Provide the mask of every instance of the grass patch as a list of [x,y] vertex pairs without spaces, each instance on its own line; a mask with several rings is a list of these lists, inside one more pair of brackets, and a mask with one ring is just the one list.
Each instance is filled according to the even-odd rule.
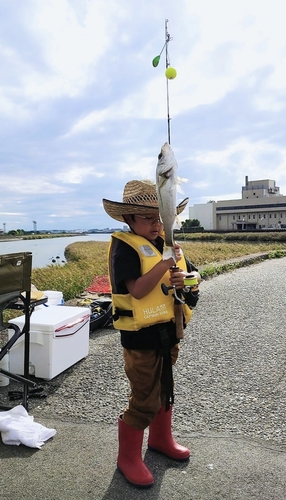
[[72,299],[84,291],[91,283],[95,275],[107,274],[108,269],[107,262],[107,258],[108,242],[100,242],[91,241],[87,242],[75,242],[65,248],[65,257],[68,262],[64,265],[50,265],[44,268],[37,268],[32,271],[32,283],[40,290],[57,290],[63,292],[63,296],[65,301]]
[[248,232],[240,231],[242,232],[220,233],[209,233],[205,232],[201,233],[175,233],[176,240],[181,241],[209,241],[236,242],[240,242],[244,243],[247,242],[268,243],[275,242],[282,243],[286,243],[286,231],[282,231]]
[[[76,242],[67,246],[65,250],[65,257],[68,263],[64,265],[51,265],[47,267],[34,269],[32,273],[32,283],[40,290],[49,290],[49,289],[62,291],[65,301],[72,299],[81,293],[92,283],[94,276],[108,274],[107,254],[109,242],[105,242],[87,241],[88,242]],[[243,256],[262,252],[266,252],[270,258],[275,258],[284,256],[286,251],[286,243],[274,241],[262,242],[255,242],[251,241],[243,242],[228,242],[219,237],[219,241],[207,241],[203,239],[199,241],[184,241],[180,243],[186,256],[199,268],[203,266],[202,277],[209,277],[239,267],[238,264],[229,263],[219,265],[220,262]]]

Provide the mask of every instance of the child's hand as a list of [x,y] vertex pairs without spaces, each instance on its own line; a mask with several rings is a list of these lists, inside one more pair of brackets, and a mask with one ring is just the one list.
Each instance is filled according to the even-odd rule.
[[176,242],[173,247],[175,252],[175,257],[176,261],[175,262],[173,257],[169,259],[165,260],[165,262],[169,264],[169,267],[171,267],[175,265],[178,261],[180,261],[183,255],[183,253],[181,247]]
[[173,287],[174,285],[176,289],[183,289],[184,287],[184,279],[186,275],[186,273],[183,269],[176,267],[170,269],[170,283]]

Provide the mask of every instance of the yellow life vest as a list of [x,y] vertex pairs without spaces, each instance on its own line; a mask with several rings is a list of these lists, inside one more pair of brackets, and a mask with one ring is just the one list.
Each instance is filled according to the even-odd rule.
[[[114,327],[120,330],[135,331],[159,323],[163,323],[175,320],[174,311],[174,300],[172,292],[166,295],[162,292],[161,284],[170,285],[170,275],[168,270],[151,292],[139,300],[134,298],[130,293],[122,294],[114,293],[112,289],[112,302]],[[109,247],[109,268],[111,272],[112,243],[114,238],[120,239],[132,247],[138,254],[140,261],[142,275],[151,270],[156,264],[162,260],[162,254],[145,238],[132,233],[124,232],[117,232],[112,234],[111,241]],[[183,309],[185,324],[189,321],[192,315],[192,311],[185,303]],[[187,270],[185,258],[184,257],[176,264],[183,269]]]

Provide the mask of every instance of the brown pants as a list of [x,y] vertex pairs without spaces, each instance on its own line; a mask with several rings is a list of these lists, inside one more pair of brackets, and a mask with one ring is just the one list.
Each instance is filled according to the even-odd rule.
[[[166,402],[165,390],[163,381],[161,376],[163,363],[162,352],[153,350],[130,350],[124,348],[125,371],[130,383],[131,392],[129,399],[129,403],[123,414],[123,419],[126,424],[138,430],[142,430],[149,426],[155,417],[159,410]],[[176,344],[171,350],[172,366],[176,363],[179,351],[179,344]]]

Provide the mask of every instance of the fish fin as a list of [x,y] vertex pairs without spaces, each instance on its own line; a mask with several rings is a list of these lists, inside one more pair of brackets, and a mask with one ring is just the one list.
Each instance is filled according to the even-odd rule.
[[182,225],[182,224],[178,216],[179,215],[176,215],[173,227],[173,229],[179,229],[177,230],[181,229]]
[[184,191],[181,185],[182,183],[186,183],[190,182],[189,179],[185,178],[178,177],[177,180],[177,192],[182,193],[180,194],[184,194]]
[[163,260],[167,260],[171,258],[173,258],[175,265],[176,263],[176,256],[174,247],[172,247],[164,246],[162,258]]
[[187,178],[178,177],[178,182],[181,183],[187,183],[191,181]]

